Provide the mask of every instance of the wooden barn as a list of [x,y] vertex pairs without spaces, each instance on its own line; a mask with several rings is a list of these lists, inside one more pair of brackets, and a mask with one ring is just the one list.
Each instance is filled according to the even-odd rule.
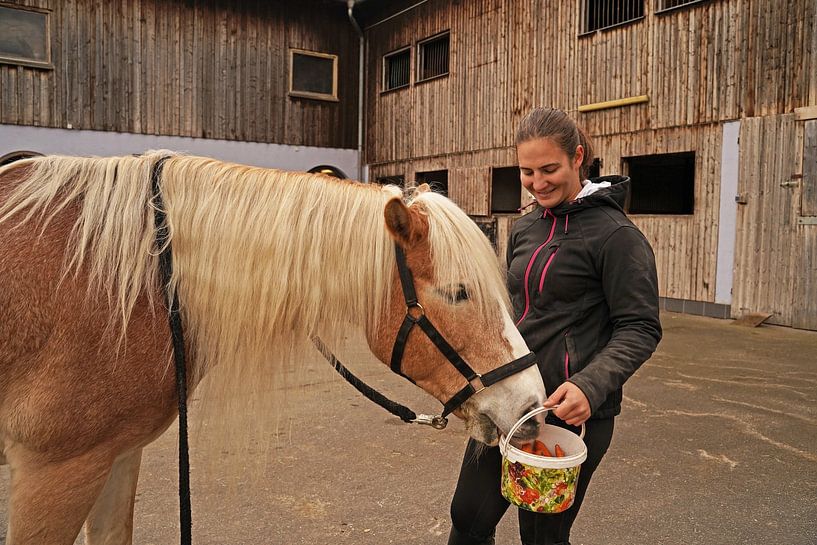
[[28,153],[128,154],[162,147],[251,164],[297,170],[323,169],[359,178],[359,35],[348,18],[346,6],[336,0],[304,0],[297,2],[202,0],[0,0],[0,163]]
[[513,140],[516,123],[534,106],[559,107],[569,112],[596,139],[598,174],[628,174],[634,180],[627,211],[652,242],[657,256],[663,308],[723,318],[766,312],[771,323],[817,330],[817,4],[812,0],[341,0],[263,1],[191,0],[0,0],[0,162],[28,153],[121,154],[156,148],[177,149],[251,164],[301,170],[327,170],[363,180],[406,184],[427,180],[462,206],[495,242],[500,256],[520,206],[528,202],[520,187]]
[[662,304],[666,309],[719,317],[734,317],[753,312],[772,314],[768,322],[817,330],[817,4],[812,0],[431,0],[397,3],[364,22],[366,50],[365,157],[371,180],[433,180],[492,233],[501,248],[521,200],[513,139],[517,123],[534,105],[566,109],[595,139],[600,174],[628,174],[633,180],[628,212],[652,242],[657,256]]

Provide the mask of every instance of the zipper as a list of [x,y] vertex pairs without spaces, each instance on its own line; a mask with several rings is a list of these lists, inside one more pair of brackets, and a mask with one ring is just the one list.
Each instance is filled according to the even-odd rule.
[[549,215],[552,217],[552,224],[548,237],[533,253],[526,268],[524,278],[525,302],[525,307],[523,312],[516,324],[517,327],[528,314],[530,307],[530,291],[529,286],[530,272],[537,257],[540,252],[552,239],[554,234],[557,221],[555,216],[547,208],[545,212],[545,217]]
[[573,341],[570,335],[570,329],[564,333],[565,344],[565,348],[564,369],[565,379],[568,379],[570,375],[569,368],[570,363],[571,359],[571,353],[575,354],[575,348],[573,345]]
[[557,245],[551,253],[547,260],[544,268],[540,277],[538,288],[538,294],[542,292],[544,284],[549,268],[557,253],[559,249]]

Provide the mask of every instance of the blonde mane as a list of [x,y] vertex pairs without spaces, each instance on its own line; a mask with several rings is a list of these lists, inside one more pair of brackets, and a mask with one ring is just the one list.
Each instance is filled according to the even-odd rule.
[[[400,192],[397,188],[343,181],[317,174],[295,173],[226,163],[211,159],[154,151],[138,157],[84,158],[52,156],[25,160],[0,169],[0,178],[9,168],[24,167],[27,175],[0,206],[0,223],[15,219],[21,224],[38,217],[44,228],[58,211],[75,204],[79,210],[66,253],[66,272],[87,268],[93,289],[106,294],[111,304],[111,321],[122,324],[123,335],[139,295],[160,295],[150,174],[157,160],[166,156],[160,188],[169,226],[174,269],[170,288],[179,293],[187,343],[194,363],[195,380],[216,369],[219,379],[208,379],[207,394],[221,399],[250,389],[262,394],[275,390],[278,363],[295,359],[304,339],[316,332],[329,338],[341,335],[350,324],[371,327],[388,301],[395,265],[393,243],[384,226],[384,204]],[[438,286],[465,284],[481,312],[495,312],[497,299],[507,306],[507,296],[497,260],[486,238],[468,216],[446,198],[429,192],[416,194],[408,202],[429,217],[431,254]],[[226,402],[230,412],[245,413],[253,410],[242,403]],[[224,422],[226,415],[222,406],[217,417]]]

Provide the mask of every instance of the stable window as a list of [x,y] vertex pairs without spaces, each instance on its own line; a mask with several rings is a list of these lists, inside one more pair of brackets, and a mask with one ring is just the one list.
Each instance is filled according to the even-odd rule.
[[587,168],[587,178],[589,179],[596,178],[601,176],[601,172],[602,162],[600,158],[594,158],[591,164]]
[[433,191],[447,196],[448,192],[448,170],[437,170],[439,171],[417,172],[416,177],[417,184],[427,183]]
[[290,96],[332,101],[338,101],[337,87],[338,71],[337,64],[338,56],[334,55],[314,52],[297,49],[290,49],[290,65],[289,92]]
[[709,0],[657,0],[657,8],[656,13],[658,13],[689,5],[696,4],[704,2]]
[[695,152],[676,153],[629,157],[623,159],[625,170],[632,180],[625,210],[631,214],[650,214],[689,215],[694,213]]
[[0,63],[37,67],[51,68],[50,27],[50,15],[49,11],[33,8],[11,7],[7,5],[0,5]]
[[446,33],[424,40],[418,44],[418,72],[417,81],[424,81],[449,74],[449,52],[450,36],[447,31]]
[[410,82],[410,47],[385,55],[383,59],[383,90],[386,91],[408,86]]
[[323,174],[334,177],[340,179],[346,179],[348,178],[343,171],[338,168],[331,165],[319,165],[312,168],[307,172],[312,173],[318,173]]
[[514,213],[518,212],[521,205],[521,184],[519,167],[493,167],[491,173],[491,213]]
[[582,33],[589,33],[623,24],[643,18],[645,13],[644,0],[584,0],[582,7],[582,18],[583,24]]

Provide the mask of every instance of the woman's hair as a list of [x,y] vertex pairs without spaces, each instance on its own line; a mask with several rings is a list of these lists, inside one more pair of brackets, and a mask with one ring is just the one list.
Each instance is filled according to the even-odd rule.
[[584,155],[580,170],[580,177],[585,178],[594,159],[594,152],[592,143],[588,135],[562,110],[546,108],[534,108],[521,121],[517,131],[515,141],[516,145],[538,138],[548,138],[554,141],[571,159],[575,157],[577,146],[581,145],[584,150]]

